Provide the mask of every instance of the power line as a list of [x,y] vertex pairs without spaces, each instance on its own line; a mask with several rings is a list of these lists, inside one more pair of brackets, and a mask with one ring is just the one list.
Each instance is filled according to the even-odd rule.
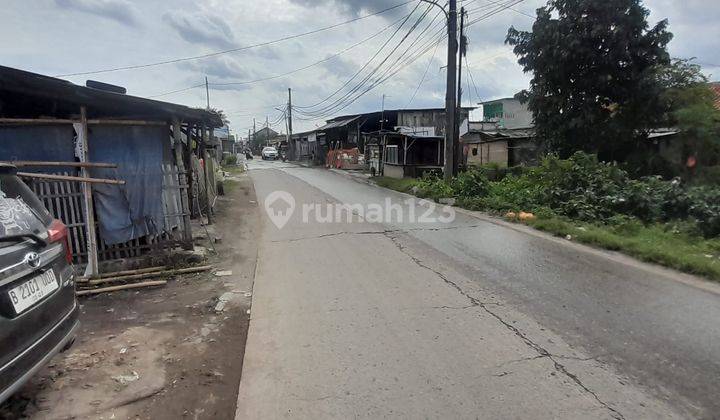
[[384,49],[407,22],[412,14],[415,12],[420,5],[420,1],[411,11],[410,15],[406,16],[402,23],[384,43],[380,47],[371,58],[340,87],[322,100],[313,104],[305,106],[295,105],[296,110],[297,108],[304,109],[313,108],[328,101],[345,87],[351,83],[357,76],[361,74]]
[[465,56],[465,62],[467,71],[469,75],[469,78],[475,90],[476,96],[479,101],[481,98],[478,88],[476,84],[470,67],[467,60],[467,56]]
[[[421,15],[398,43],[375,68],[370,71],[365,77],[346,93],[331,103],[317,110],[307,110],[310,106],[302,107],[306,110],[300,110],[304,115],[318,117],[322,115],[328,115],[338,108],[343,109],[350,103],[342,104],[356,92],[361,89],[366,82],[375,74],[379,71],[405,41],[416,29],[429,12],[432,6],[429,6]],[[418,36],[394,62],[390,64],[390,68],[396,64],[398,60],[404,56],[417,42],[432,25],[433,21],[437,18],[439,12]],[[364,92],[350,101],[351,103],[364,94]],[[371,63],[377,55],[377,53],[367,64]],[[326,102],[333,95],[320,102]],[[389,70],[384,70],[384,75]],[[357,72],[353,77],[357,76]]]
[[430,67],[434,59],[437,52],[437,50],[440,44],[438,43],[433,51],[433,54],[428,62],[428,63],[420,81],[409,101],[405,107],[409,107],[412,103],[416,96],[426,77]]
[[409,0],[382,10],[328,26],[302,33],[283,37],[273,40],[259,43],[247,46],[234,48],[206,54],[155,62],[151,63],[89,71],[56,75],[55,77],[67,77],[114,72],[118,71],[140,69],[181,62],[208,58],[234,52],[236,52],[273,44],[325,31],[332,29],[374,16],[379,15],[398,8],[413,2],[415,0]]
[[[475,8],[468,10],[468,13],[470,13],[481,10],[485,9],[485,10],[493,7],[503,3],[500,1],[484,0],[486,4],[485,6],[479,6]],[[530,18],[534,20],[537,18],[532,15],[522,11],[516,9],[511,6],[508,6],[507,9],[519,14]],[[463,5],[465,6],[477,0],[473,0]]]
[[[424,49],[418,53],[408,57],[393,70],[391,72],[387,71],[377,79],[369,86],[364,90],[337,108],[332,111],[337,112],[342,111],[368,92],[381,85],[402,70],[414,62],[444,40],[448,36],[445,34],[429,43],[424,45]],[[321,115],[309,115],[317,119],[323,116]]]
[[146,97],[149,98],[155,98],[169,95],[182,92],[188,91],[197,88],[201,87],[205,87],[205,83],[201,83],[203,84],[200,84],[180,89],[162,93],[154,95],[148,96]]
[[441,42],[447,36],[444,35],[439,38],[418,48],[414,54],[406,58],[396,66],[398,60],[393,63],[391,67],[385,70],[376,78],[363,90],[358,93],[354,93],[364,86],[361,85],[348,95],[346,99],[333,108],[321,113],[305,115],[316,118],[324,116],[329,116],[331,113],[340,111],[346,108],[367,93],[383,83],[416,60],[421,57],[431,49]]
[[506,2],[494,9],[490,11],[467,23],[466,28],[474,24],[487,19],[490,17],[509,9],[509,8],[523,2],[525,0],[513,0]]
[[[411,13],[395,21],[374,34],[335,53],[323,59],[310,64],[281,74],[253,80],[237,82],[209,83],[210,86],[227,86],[252,84],[284,77],[302,71],[331,60],[377,37],[402,20],[409,17],[412,13]],[[206,84],[201,84],[185,88],[162,93],[156,95],[148,96],[148,98],[155,98],[182,92],[204,86]]]
[[[413,57],[412,56],[405,60],[393,71],[390,69],[386,70],[382,75],[363,91],[333,109],[328,110],[328,111],[337,112],[344,109],[366,93],[383,83],[416,60],[430,49],[426,48],[425,50]],[[512,0],[501,4],[488,12],[478,17],[466,25],[466,27],[487,19],[511,7],[520,3],[525,0]],[[327,111],[317,114],[306,113],[307,116],[318,118],[323,115],[327,115]],[[431,48],[440,43],[446,36],[442,36],[439,40],[435,40],[430,46]],[[386,74],[391,71],[389,75]],[[396,60],[394,64],[399,60]]]
[[[310,64],[285,73],[249,81],[220,83],[211,83],[210,86],[221,86],[240,85],[256,83],[264,81],[271,80],[287,76],[310,68],[328,61],[345,53],[360,45],[365,43],[377,37],[402,20],[404,17],[395,21],[374,34],[358,42],[353,44],[346,48],[323,59]],[[410,14],[405,16],[409,18]]]

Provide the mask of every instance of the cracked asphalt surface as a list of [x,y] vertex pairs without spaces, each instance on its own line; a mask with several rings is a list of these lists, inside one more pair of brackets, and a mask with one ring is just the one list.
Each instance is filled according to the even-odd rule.
[[[251,162],[250,172],[255,184],[263,223],[250,326],[237,410],[237,418],[525,418],[714,418],[720,411],[717,380],[720,375],[720,289],[715,285],[613,254],[588,249],[514,226],[459,212],[453,222],[394,220],[384,223],[371,222],[370,214],[353,214],[333,223],[319,223],[314,216],[304,217],[303,205],[352,204],[405,204],[402,214],[448,215],[441,207],[427,214],[427,203],[405,202],[409,197],[373,186],[333,172],[273,162]],[[281,230],[265,214],[264,197],[277,190],[290,192],[296,201],[293,216]]]

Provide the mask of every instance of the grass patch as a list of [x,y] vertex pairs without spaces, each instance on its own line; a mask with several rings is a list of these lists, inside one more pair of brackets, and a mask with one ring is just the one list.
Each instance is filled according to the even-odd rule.
[[527,221],[528,226],[562,237],[571,236],[572,240],[610,250],[619,251],[644,261],[658,264],[685,272],[704,276],[711,279],[720,280],[720,239],[704,239],[698,236],[692,236],[673,230],[671,225],[656,224],[647,226],[641,225],[628,230],[620,226],[612,226],[583,223],[559,217],[550,217]]
[[223,186],[224,192],[226,195],[231,193],[236,190],[236,189],[240,183],[239,181],[231,179],[225,179],[223,182]]
[[418,184],[418,180],[411,178],[404,178],[400,179],[380,176],[371,179],[380,186],[390,189],[406,193],[411,193],[412,188]]
[[227,172],[231,174],[241,174],[245,172],[245,168],[244,165],[223,165],[222,168],[225,172]]
[[[654,263],[692,274],[700,275],[713,280],[720,280],[720,238],[704,239],[701,235],[684,233],[671,223],[665,224],[619,223],[615,225],[583,222],[564,217],[551,215],[538,215],[537,219],[525,222],[528,226],[561,237],[571,236],[573,241],[624,253],[646,262]],[[377,177],[373,179],[379,186],[406,193],[412,193],[412,188],[419,185],[420,181],[415,179],[399,179],[383,177]],[[493,207],[486,199],[460,199],[457,203],[461,207],[471,210],[487,210]]]

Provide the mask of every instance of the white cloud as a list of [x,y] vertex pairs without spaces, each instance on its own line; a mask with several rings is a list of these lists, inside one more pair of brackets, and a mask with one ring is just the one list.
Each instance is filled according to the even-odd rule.
[[56,4],[63,8],[74,10],[90,14],[107,19],[113,20],[125,25],[132,26],[137,26],[139,22],[139,18],[137,10],[134,5],[125,0],[55,0]]
[[213,14],[196,11],[176,10],[167,13],[163,16],[163,20],[179,34],[182,38],[188,42],[222,48],[231,48],[235,46],[233,31],[229,25],[219,16]]
[[[3,64],[49,75],[146,63],[197,55],[266,41],[304,32],[379,10],[400,2],[393,0],[174,0],[170,11],[166,0],[148,0],[130,3],[126,0],[59,0],[28,10],[26,0],[4,0],[3,5],[4,23],[0,28],[0,38],[16,40],[3,49]],[[206,74],[211,83],[253,80],[285,73],[327,57],[375,33],[408,10],[407,6],[393,14],[376,16],[327,31],[267,46],[205,59],[143,69],[69,78],[82,85],[89,78],[126,86],[131,94],[145,96],[182,89],[203,83]],[[287,88],[292,87],[296,105],[308,105],[323,99],[344,84],[372,55],[390,33],[386,33],[322,65],[269,81],[247,85],[212,86],[210,96],[212,105],[230,112],[234,132],[246,132],[254,114],[259,122],[277,115],[274,106],[287,102]],[[470,27],[468,60],[478,89],[464,83],[466,103],[511,95],[528,86],[529,75],[524,74],[504,41],[509,25],[529,30],[532,20],[516,12],[506,11]],[[650,24],[667,17],[675,37],[670,47],[674,56],[697,56],[700,62],[720,64],[719,31],[720,3],[697,0],[647,0],[646,5],[651,9]],[[379,110],[382,93],[388,94],[387,107],[405,107],[420,81],[432,54],[428,53],[339,113]],[[439,48],[412,106],[444,106],[445,71],[441,69],[446,57],[444,44]],[[197,88],[160,98],[192,106],[205,106],[205,89]],[[544,4],[546,0],[527,0],[515,7],[528,14]],[[295,130],[309,129],[321,120],[309,122],[297,120]],[[120,23],[109,30],[98,30],[110,20]],[[479,6],[490,0],[479,0],[469,7]],[[83,46],[83,54],[76,54],[78,44]]]

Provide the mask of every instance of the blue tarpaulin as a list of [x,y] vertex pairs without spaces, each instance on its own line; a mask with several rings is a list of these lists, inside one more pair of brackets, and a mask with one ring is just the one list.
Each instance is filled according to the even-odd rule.
[[[75,161],[74,150],[74,139],[75,133],[72,125],[67,124],[63,125],[31,126],[8,126],[0,128],[0,160],[7,161],[16,161],[20,160],[31,161]],[[21,171],[30,172],[46,172],[48,168],[28,167],[23,167]],[[74,175],[75,168],[52,168],[57,172],[69,172]]]
[[164,225],[164,215],[162,197],[162,180],[163,144],[168,140],[168,129],[164,126],[96,126],[91,128],[89,135],[89,158],[91,162],[105,162],[118,164],[118,169],[92,168],[91,173],[93,177],[126,180],[126,185],[93,184],[96,213],[98,217],[101,236],[107,245],[121,243],[150,234],[160,233]]

